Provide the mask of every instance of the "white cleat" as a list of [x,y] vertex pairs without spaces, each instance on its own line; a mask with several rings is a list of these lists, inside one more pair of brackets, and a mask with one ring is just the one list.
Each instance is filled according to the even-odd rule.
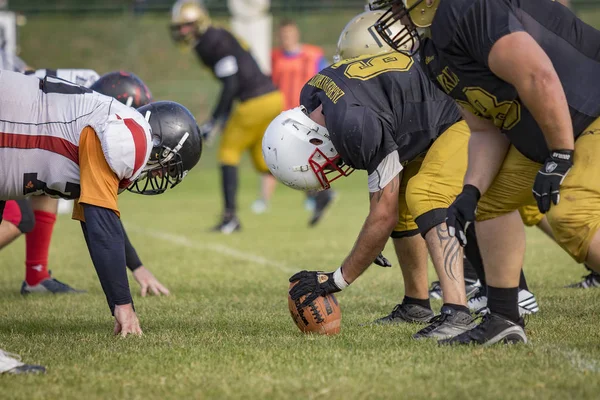
[[[527,290],[521,289],[518,294],[518,298],[519,312],[520,316],[534,314],[539,312],[539,306],[534,294]],[[472,298],[468,300],[467,305],[472,313],[484,315],[488,313],[487,303],[488,301],[487,296],[483,295],[483,291],[478,291]]]
[[5,350],[0,349],[0,374],[6,373],[9,374],[15,374],[38,373],[45,373],[45,367],[38,365],[29,365],[22,362],[20,356],[10,353],[3,351]]

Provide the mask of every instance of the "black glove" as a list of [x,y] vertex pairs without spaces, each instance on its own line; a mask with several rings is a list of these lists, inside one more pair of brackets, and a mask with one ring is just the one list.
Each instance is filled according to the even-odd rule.
[[320,296],[325,296],[331,293],[335,293],[342,290],[335,284],[333,276],[334,272],[328,273],[313,271],[308,271],[304,270],[293,275],[289,280],[291,283],[298,282],[297,284],[290,289],[289,293],[292,300],[295,301],[303,296],[307,295],[307,296],[301,305],[301,308],[305,307]]
[[374,261],[375,264],[381,267],[392,267],[392,265],[390,261],[381,253],[376,257],[376,258]]
[[565,178],[573,165],[573,150],[552,150],[549,158],[547,158],[544,164],[538,172],[535,179],[532,191],[540,212],[544,213],[548,212],[551,206],[550,201],[556,206],[560,200],[560,194],[559,189]]
[[457,238],[461,246],[463,247],[467,245],[466,231],[470,224],[475,221],[475,216],[477,208],[477,204],[481,196],[479,190],[474,185],[465,185],[462,192],[457,197],[447,210],[447,216],[446,221],[449,236]]

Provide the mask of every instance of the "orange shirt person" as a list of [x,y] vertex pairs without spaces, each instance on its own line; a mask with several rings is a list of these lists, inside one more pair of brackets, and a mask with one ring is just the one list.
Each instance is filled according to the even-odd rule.
[[323,49],[317,46],[300,43],[300,33],[298,27],[294,21],[290,20],[285,20],[279,25],[278,36],[281,47],[273,49],[272,54],[272,78],[274,83],[284,95],[285,105],[285,110],[290,109],[298,106],[300,93],[303,86],[309,79],[321,70],[329,65],[324,55]]

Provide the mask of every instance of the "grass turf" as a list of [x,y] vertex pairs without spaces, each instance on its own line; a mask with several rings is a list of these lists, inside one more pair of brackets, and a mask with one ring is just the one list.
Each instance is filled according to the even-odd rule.
[[[0,282],[0,347],[21,354],[25,360],[48,366],[47,376],[0,376],[1,399],[64,398],[293,398],[424,398],[596,398],[600,385],[600,340],[597,305],[600,299],[600,290],[580,291],[561,288],[584,273],[556,246],[536,230],[529,230],[526,274],[543,311],[530,319],[527,329],[531,344],[510,347],[478,348],[441,348],[431,342],[415,342],[409,338],[418,326],[364,327],[360,325],[388,313],[402,297],[402,278],[396,261],[393,269],[372,268],[338,298],[343,310],[342,334],[336,337],[303,336],[294,326],[286,306],[287,279],[296,269],[335,269],[350,248],[368,209],[364,174],[358,173],[337,185],[340,197],[325,220],[317,229],[307,229],[308,214],[302,209],[303,195],[279,186],[269,213],[258,217],[248,211],[257,191],[257,180],[245,161],[241,176],[240,207],[244,232],[226,238],[205,232],[215,222],[221,207],[214,149],[208,149],[199,165],[179,188],[162,196],[145,198],[125,193],[121,199],[123,220],[144,262],[174,294],[167,298],[139,298],[135,281],[131,283],[145,336],[123,340],[111,336],[112,321],[77,223],[63,216],[58,219],[49,260],[57,278],[89,292],[78,296],[22,297],[17,292],[23,276],[23,239],[0,252],[1,277]],[[103,72],[119,68],[131,69],[146,79],[157,97],[181,101],[203,118],[217,88],[191,57],[178,54],[169,46],[164,18],[152,17],[116,22],[106,18],[35,17],[22,32],[23,58],[36,67],[93,67]],[[325,26],[332,39],[326,43],[329,54],[348,14]],[[307,31],[309,41],[317,42],[328,34],[315,29]],[[301,26],[307,28],[315,24],[315,17],[301,17]],[[395,261],[391,245],[384,254]],[[600,15],[591,13],[588,18],[597,21]]]

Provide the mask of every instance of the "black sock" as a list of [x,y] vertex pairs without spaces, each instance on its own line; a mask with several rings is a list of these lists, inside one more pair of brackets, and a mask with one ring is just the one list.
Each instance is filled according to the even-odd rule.
[[527,283],[523,270],[521,272],[519,285],[519,289],[529,290],[528,287]]
[[[477,278],[485,289],[486,283],[484,268],[476,237],[475,224],[471,224],[466,233],[467,237],[467,245],[465,248],[465,256],[474,271]],[[467,263],[465,263],[465,278],[467,278]]]
[[499,314],[514,322],[518,322],[520,318],[518,304],[518,293],[519,289],[518,287],[512,288],[496,288],[488,285],[488,307],[491,313]]
[[235,215],[236,211],[236,198],[238,182],[238,175],[237,166],[221,165],[222,181],[222,185],[223,195],[225,206],[225,213]]
[[410,297],[405,295],[402,304],[409,304],[418,305],[424,307],[428,309],[431,309],[430,302],[429,298],[425,299],[419,299]]
[[467,257],[464,257],[463,261],[464,271],[464,276],[465,282],[469,283],[473,283],[477,281],[478,280],[478,276],[476,271]]
[[443,307],[449,308],[456,311],[462,311],[468,313],[470,313],[470,311],[468,308],[468,307],[461,305],[449,303],[445,303],[444,302]]

